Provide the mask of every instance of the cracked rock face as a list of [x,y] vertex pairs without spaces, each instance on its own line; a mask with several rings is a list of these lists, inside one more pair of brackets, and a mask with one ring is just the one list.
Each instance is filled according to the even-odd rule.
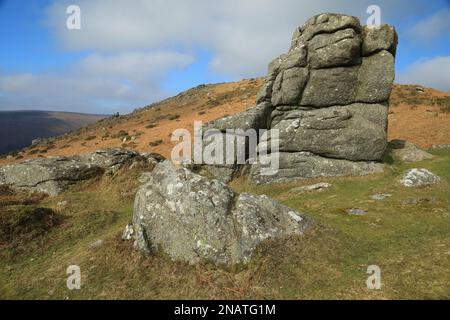
[[145,254],[154,249],[161,249],[173,259],[196,263],[203,260],[226,265],[248,262],[254,249],[264,240],[285,236],[302,234],[312,221],[304,215],[272,200],[265,196],[257,196],[245,193],[238,195],[222,182],[198,175],[185,168],[176,166],[168,160],[157,165],[144,185],[138,190],[134,204],[133,228],[141,232],[135,232],[135,247]]
[[257,98],[257,103],[270,104],[272,111],[269,121],[268,129],[278,129],[280,148],[280,171],[271,177],[258,177],[259,165],[253,166],[251,177],[254,182],[262,182],[281,181],[305,177],[363,174],[378,172],[383,165],[375,163],[381,161],[387,145],[387,126],[388,102],[394,78],[394,70],[397,35],[394,28],[388,25],[373,27],[361,26],[357,18],[344,15],[327,13],[318,15],[310,19],[301,27],[295,30],[289,52],[280,56],[270,63],[266,81]]

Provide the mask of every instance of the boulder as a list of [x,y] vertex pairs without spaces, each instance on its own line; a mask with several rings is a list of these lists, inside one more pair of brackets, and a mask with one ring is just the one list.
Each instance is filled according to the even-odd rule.
[[419,162],[425,160],[433,159],[434,156],[427,152],[422,150],[412,143],[404,140],[393,140],[389,142],[387,151],[386,152],[387,155],[392,157],[395,161],[410,162]]
[[293,153],[281,152],[277,154],[270,154],[271,157],[278,157],[279,161],[279,166],[278,170],[273,171],[273,174],[261,174],[261,169],[266,167],[260,163],[256,164],[251,167],[249,178],[251,182],[257,184],[280,183],[301,179],[319,177],[354,176],[360,176],[378,173],[382,173],[384,169],[384,165],[377,162],[362,161],[358,162],[341,159],[335,159],[318,156],[308,152],[297,152]]
[[302,45],[291,50],[285,55],[281,56],[280,61],[280,67],[279,65],[280,70],[285,70],[297,67],[306,67],[307,63],[307,50],[306,46]]
[[381,120],[374,115],[372,121],[358,112],[358,108],[333,107],[308,111],[295,111],[285,115],[285,119],[272,126],[272,130],[279,130],[279,150],[283,152],[291,152],[306,151],[326,157],[359,161],[367,160],[372,161],[381,160],[386,148],[386,133],[385,128],[380,125],[387,116],[387,108],[380,106],[386,114],[380,113]]
[[367,56],[372,54],[378,51],[385,50],[389,51],[393,55],[395,56],[398,41],[398,37],[394,27],[389,25],[384,24],[380,26],[364,26],[362,29],[362,55]]
[[[231,181],[235,173],[246,161],[250,153],[250,148],[256,149],[258,141],[257,136],[252,136],[253,142],[250,142],[250,136],[243,133],[228,133],[219,131],[215,129],[204,133],[202,142],[203,148],[203,157],[202,155],[203,164],[199,165],[194,165],[192,169],[194,169],[201,174],[206,173],[207,176],[211,176],[223,182],[227,183]],[[220,149],[216,149],[217,145]]]
[[300,103],[303,106],[326,107],[340,105],[347,105],[355,102],[355,96],[358,89],[358,79],[360,66],[353,66],[349,67],[339,67],[322,69],[312,70]]
[[273,85],[272,92],[272,97],[271,101],[273,106],[282,105],[288,105],[292,104],[295,105],[299,104],[300,98],[307,81],[308,77],[308,68],[299,68],[295,67],[295,68],[288,69],[280,72],[277,77]]
[[[232,180],[234,175],[256,149],[260,129],[267,129],[270,121],[270,115],[273,108],[271,104],[267,102],[263,102],[254,107],[251,107],[243,112],[216,120],[207,124],[203,128],[202,144],[203,146],[203,154],[207,154],[216,155],[215,150],[212,150],[215,141],[221,141],[222,149],[222,156],[216,158],[220,158],[219,163],[211,163],[203,159],[203,164],[196,170],[202,171],[226,183]],[[248,130],[255,130],[256,135],[251,142],[250,137],[247,133]],[[233,158],[227,155],[233,153]],[[234,131],[239,129],[240,132]]]
[[389,51],[383,50],[362,59],[362,63],[358,75],[358,86],[357,86],[355,102],[378,103],[382,103],[388,101],[390,96],[391,91],[395,75],[395,60],[393,55]]
[[102,149],[94,152],[82,155],[79,158],[81,162],[85,162],[98,167],[102,168],[108,174],[112,174],[116,172],[122,166],[126,163],[130,162],[140,154],[132,150],[116,149]]
[[440,177],[439,177],[430,171],[426,169],[422,168],[414,168],[407,171],[403,176],[400,181],[401,184],[406,187],[418,187],[431,185],[439,183],[441,181]]
[[308,42],[308,63],[310,67],[314,69],[346,66],[359,64],[361,59],[360,55],[361,41],[360,36],[354,31],[356,30],[349,28],[351,29],[340,30],[331,34],[318,34]]
[[118,165],[122,165],[128,162],[139,155],[139,153],[130,150],[120,149],[102,149],[94,152],[85,154],[80,156],[79,159],[81,160],[106,169],[107,168],[112,167]]
[[301,28],[297,28],[294,32],[293,38],[291,44],[291,48],[294,48],[312,39],[315,35],[320,34],[330,34],[340,30],[348,29],[349,28],[354,29],[357,33],[361,33],[361,26],[359,20],[355,17],[340,14],[328,13],[324,13],[315,16],[309,19]]
[[40,158],[28,160],[18,164],[8,165],[2,168],[3,173],[5,178],[4,183],[14,189],[46,193],[53,196],[57,195],[66,189],[70,185],[82,180],[89,179],[102,174],[103,170],[98,166],[83,162],[76,158],[62,157],[51,157],[49,158]]
[[105,149],[83,155],[67,157],[59,157],[37,158],[24,161],[20,163],[8,165],[0,168],[0,185],[7,185],[14,189],[35,192],[39,192],[46,193],[52,196],[57,195],[64,191],[70,186],[80,181],[90,179],[108,173],[114,173],[124,164],[133,162],[139,154],[133,151],[129,151],[120,149]]
[[257,196],[245,193],[237,194],[220,181],[200,176],[185,168],[176,166],[168,160],[157,165],[150,175],[148,182],[141,186],[137,193],[134,207],[133,226],[136,248],[145,254],[154,250],[162,250],[173,259],[196,263],[202,261],[208,261],[218,264],[228,265],[248,262],[254,249],[264,240],[293,235],[301,235],[312,221],[309,217],[274,201],[265,196]]
[[209,123],[204,126],[203,131],[211,129],[215,129],[225,133],[227,129],[233,130],[238,129],[245,131],[249,129],[267,129],[268,125],[268,120],[272,111],[272,106],[268,103],[262,103],[248,108],[244,111],[233,115],[218,119]]

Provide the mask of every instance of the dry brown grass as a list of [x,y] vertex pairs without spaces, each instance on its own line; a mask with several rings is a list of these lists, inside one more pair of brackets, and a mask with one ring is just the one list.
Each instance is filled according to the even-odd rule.
[[[191,89],[176,96],[135,111],[129,115],[109,118],[57,139],[51,146],[45,145],[15,153],[13,157],[18,157],[22,160],[39,156],[70,155],[90,152],[100,148],[115,147],[122,147],[131,148],[141,152],[146,152],[150,150],[168,157],[174,144],[170,140],[171,133],[178,128],[185,128],[192,132],[194,120],[206,122],[245,110],[248,107],[254,105],[256,95],[264,79],[251,79],[238,82],[201,86]],[[446,111],[447,105],[450,100],[450,94],[431,89],[425,88],[423,93],[416,92],[416,86],[395,85],[391,97],[391,106],[389,118],[389,139],[404,139],[412,142],[424,148],[428,148],[433,144],[450,144],[450,113]],[[13,158],[6,159],[0,159],[0,165],[17,161]],[[160,140],[163,142],[156,146],[149,146],[151,142]]]

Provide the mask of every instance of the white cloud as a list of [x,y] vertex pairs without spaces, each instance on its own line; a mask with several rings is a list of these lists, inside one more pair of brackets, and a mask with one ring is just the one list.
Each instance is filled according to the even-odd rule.
[[[353,1],[319,0],[230,0],[222,1],[200,0],[136,0],[131,2],[124,0],[80,0],[76,2],[81,7],[81,30],[72,31],[65,28],[66,6],[69,2],[59,1],[49,9],[49,22],[61,44],[66,48],[74,50],[84,50],[113,51],[141,49],[148,50],[198,46],[213,53],[212,71],[224,73],[239,78],[264,74],[268,62],[287,49],[294,29],[312,16],[324,12],[339,12],[358,16],[364,24],[368,16],[366,12],[368,5],[372,4],[372,0]],[[406,14],[419,4],[418,0],[403,0],[391,1],[377,1],[381,8],[382,20],[386,21],[394,15]]]
[[185,67],[194,61],[194,57],[190,55],[173,52],[156,51],[152,52],[122,52],[115,55],[93,54],[82,60],[79,65],[83,73],[95,76],[117,77],[127,79],[138,82],[145,81],[149,79],[156,79],[160,78],[169,70],[173,68]]
[[[129,111],[133,108],[155,101],[168,95],[160,88],[165,76],[172,70],[185,67],[194,61],[192,54],[197,48],[212,53],[212,59],[209,63],[210,71],[227,75],[235,79],[264,75],[269,61],[288,49],[293,30],[311,16],[324,12],[339,12],[357,16],[364,25],[367,18],[366,10],[373,0],[350,1],[344,0],[216,0],[76,0],[81,9],[81,30],[70,30],[66,28],[67,6],[73,4],[72,0],[55,1],[48,9],[46,21],[57,43],[65,50],[92,52],[92,54],[73,65],[68,71],[38,74],[0,74],[0,107],[59,109],[94,112]],[[424,5],[420,0],[381,0],[376,3],[381,7],[382,22],[388,22],[394,18],[411,15]]]
[[12,91],[16,91],[28,86],[35,81],[35,76],[32,74],[28,73],[24,73],[22,74],[17,74],[8,76],[0,77],[0,90],[11,92]]
[[418,22],[410,31],[410,36],[414,38],[415,40],[423,42],[424,41],[431,41],[437,39],[440,35],[448,33],[450,29],[450,9],[446,8],[439,11],[433,15],[423,20]]
[[68,71],[60,74],[24,74],[0,75],[0,90],[3,94],[0,103],[0,108],[29,109],[76,110],[82,112],[110,113],[117,111],[130,111],[136,107],[142,106],[156,99],[164,98],[165,94],[160,87],[160,83],[168,70],[184,67],[192,62],[194,58],[190,55],[171,52],[157,51],[155,52],[123,52],[117,55],[111,55],[93,54],[80,61]]
[[412,65],[405,71],[401,73],[397,76],[397,82],[405,84],[418,84],[446,91],[450,91],[450,56],[444,56],[421,60]]

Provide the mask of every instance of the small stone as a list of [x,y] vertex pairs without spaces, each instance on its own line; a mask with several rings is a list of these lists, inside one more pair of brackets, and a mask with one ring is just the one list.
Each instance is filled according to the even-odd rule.
[[128,223],[123,232],[122,236],[122,240],[131,240],[133,238],[134,232],[133,224],[132,223]]
[[316,184],[299,187],[294,188],[289,191],[294,192],[299,192],[318,191],[322,191],[323,189],[330,188],[332,185],[328,183],[321,182]]
[[360,216],[365,215],[369,212],[367,210],[356,208],[349,208],[351,209],[346,209],[346,212],[350,215],[356,215]]
[[387,198],[387,197],[391,197],[393,195],[389,194],[374,194],[376,195],[372,195],[371,194],[370,199],[374,200],[381,201]]

